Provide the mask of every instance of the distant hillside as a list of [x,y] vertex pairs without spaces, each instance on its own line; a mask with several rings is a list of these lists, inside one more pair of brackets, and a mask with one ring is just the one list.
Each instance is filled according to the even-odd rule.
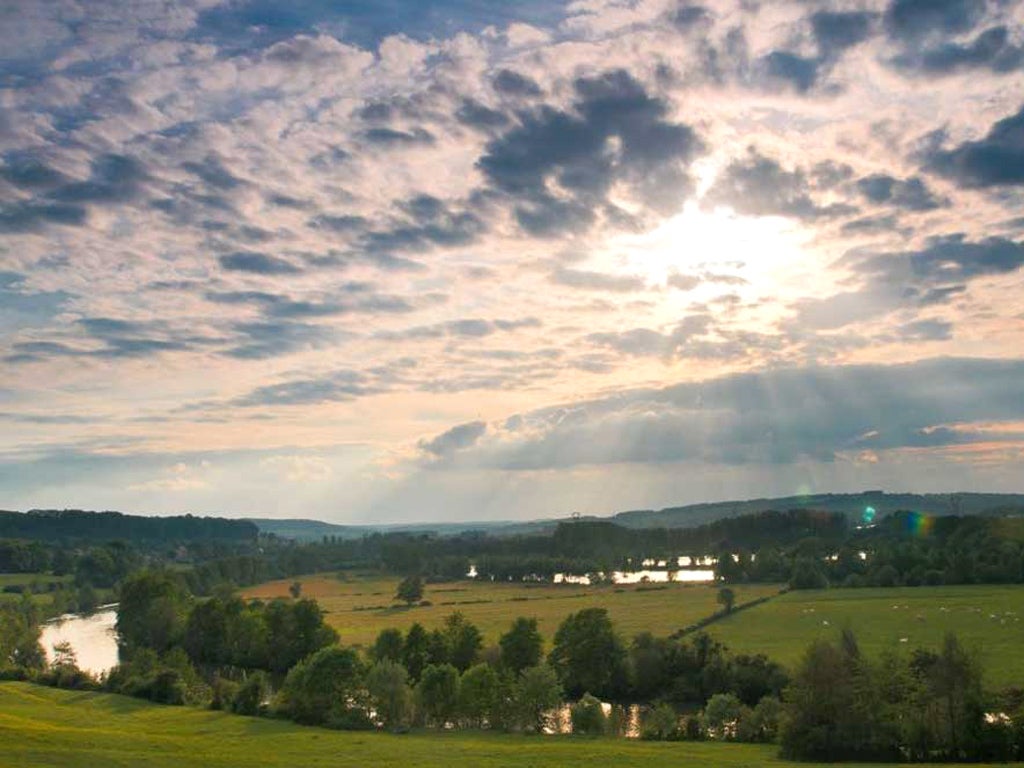
[[951,515],[1024,514],[1024,494],[994,494],[972,493],[937,494],[891,494],[879,491],[848,494],[820,494],[698,504],[654,510],[627,511],[613,515],[610,520],[620,525],[635,528],[666,528],[691,527],[726,518],[772,510],[806,509],[842,513],[851,517],[860,517],[869,506],[880,516],[903,510],[938,516]]
[[[628,528],[691,528],[727,518],[764,512],[803,509],[842,513],[851,517],[860,517],[869,506],[880,517],[898,511],[916,511],[933,515],[1024,514],[1024,494],[992,494],[970,493],[940,494],[890,494],[879,490],[847,494],[822,494],[694,504],[657,510],[636,510],[621,512],[608,517],[584,516],[583,520],[606,520]],[[297,520],[249,518],[263,533],[303,541],[321,540],[324,535],[354,540],[371,533],[402,532],[453,535],[476,531],[498,536],[531,535],[553,532],[558,524],[572,518],[555,518],[518,522],[501,521],[497,522],[429,523],[371,526],[338,525],[309,519]]]
[[247,518],[248,521],[258,526],[260,533],[301,541],[319,541],[325,536],[332,536],[342,540],[358,539],[373,533],[428,533],[444,536],[451,536],[476,531],[494,535],[513,535],[523,533],[536,533],[554,529],[558,521],[554,519],[521,523],[496,522],[435,523],[383,525],[377,526],[333,524],[311,519],[277,519]]
[[31,510],[27,512],[0,511],[0,538],[72,542],[87,541],[111,541],[116,540],[155,543],[178,543],[202,541],[226,541],[235,542],[254,541],[258,534],[258,527],[247,521],[189,515],[169,517],[150,517],[138,515],[128,515],[113,511],[95,512],[79,510]]

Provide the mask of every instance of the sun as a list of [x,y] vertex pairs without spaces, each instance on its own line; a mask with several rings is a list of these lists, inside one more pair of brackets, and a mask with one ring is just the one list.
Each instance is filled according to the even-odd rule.
[[650,285],[700,291],[702,285],[715,284],[736,287],[755,284],[767,289],[800,269],[806,255],[805,248],[810,234],[792,220],[775,216],[744,216],[724,206],[706,210],[698,201],[691,201],[678,213],[645,233],[619,236],[609,241],[609,251],[624,268],[644,276]]

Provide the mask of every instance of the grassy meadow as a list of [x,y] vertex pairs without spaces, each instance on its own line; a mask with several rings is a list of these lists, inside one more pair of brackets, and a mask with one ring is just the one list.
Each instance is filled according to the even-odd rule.
[[964,644],[978,652],[985,671],[985,684],[993,688],[1024,684],[1024,587],[1017,585],[975,585],[876,589],[838,589],[791,592],[708,626],[708,632],[723,641],[735,652],[761,652],[790,667],[797,662],[811,641],[818,637],[834,638],[843,626],[853,629],[863,650],[874,657],[884,649],[909,651],[918,647],[938,648],[946,632],[954,631]]
[[[812,640],[819,637],[834,638],[845,625],[854,630],[864,651],[875,656],[884,649],[908,651],[918,647],[938,648],[946,632],[954,631],[967,646],[979,652],[989,686],[1024,685],[1024,587],[1017,585],[974,585],[877,589],[838,589],[790,592],[711,624],[706,630],[738,653],[762,653],[792,668]],[[717,586],[700,585],[594,586],[473,582],[469,581],[427,585],[425,596],[431,606],[407,608],[392,601],[398,579],[325,574],[295,578],[302,583],[302,595],[315,598],[327,612],[326,620],[338,631],[344,644],[367,647],[384,627],[406,628],[416,620],[429,629],[439,626],[451,611],[460,610],[483,631],[486,644],[494,643],[516,616],[536,617],[548,643],[562,620],[570,613],[588,607],[606,607],[619,632],[627,639],[644,630],[663,636],[719,611]],[[280,580],[244,590],[247,597],[286,597],[292,580]],[[735,585],[737,605],[779,591],[777,585]]]
[[[721,609],[717,602],[718,588],[705,585],[668,584],[664,585],[592,586],[481,582],[465,581],[427,585],[424,597],[432,605],[408,607],[393,602],[398,578],[341,579],[333,575],[317,575],[272,582],[243,590],[245,597],[289,597],[288,587],[295,581],[302,582],[302,596],[315,598],[327,613],[326,621],[339,632],[343,644],[369,646],[383,628],[396,627],[405,630],[415,621],[430,629],[440,626],[446,616],[457,610],[463,612],[482,632],[487,644],[495,643],[517,616],[536,617],[542,635],[549,640],[566,616],[573,612],[592,607],[606,608],[620,632],[628,638],[643,631],[665,636]],[[734,586],[737,604],[778,592],[779,587],[772,585]]]
[[[12,574],[0,573],[0,602],[7,601],[16,601],[22,599],[19,593],[3,591],[7,587],[18,587],[28,591],[35,585],[45,590],[46,585],[53,583],[59,583],[70,584],[73,578],[71,575],[59,576],[43,573],[20,573]],[[42,591],[31,595],[35,602],[44,608],[52,603],[52,595],[47,591]]]
[[424,768],[445,765],[471,765],[477,768],[589,768],[598,763],[624,768],[658,765],[695,765],[729,768],[781,765],[815,767],[810,763],[790,763],[777,759],[775,746],[690,742],[655,742],[563,736],[546,737],[466,732],[434,732],[399,735],[361,732],[342,732],[297,726],[285,721],[251,718],[184,707],[161,706],[119,695],[75,692],[9,682],[0,684],[0,767],[32,768],[38,766],[187,768],[329,766]]

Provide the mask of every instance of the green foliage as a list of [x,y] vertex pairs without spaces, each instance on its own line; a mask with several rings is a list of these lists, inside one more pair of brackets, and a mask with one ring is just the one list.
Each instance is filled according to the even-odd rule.
[[570,717],[573,734],[595,736],[604,734],[607,726],[607,720],[600,700],[587,692],[575,703],[570,708]]
[[773,696],[764,696],[753,709],[743,706],[737,728],[736,735],[736,740],[749,743],[760,742],[774,742],[777,737],[782,716],[783,706],[779,699]]
[[644,719],[642,731],[642,737],[646,739],[659,740],[667,740],[677,738],[679,734],[679,716],[673,707],[666,703],[661,703],[650,710]]
[[237,689],[231,701],[231,711],[236,714],[252,716],[260,714],[265,700],[269,691],[269,681],[265,673],[259,669],[247,674],[245,679]]
[[402,662],[409,673],[411,680],[418,681],[424,668],[429,662],[429,636],[425,629],[418,623],[414,623],[407,632],[402,650]]
[[499,640],[500,656],[502,666],[509,670],[513,675],[517,675],[527,668],[539,664],[542,658],[543,640],[538,629],[537,619],[533,618],[518,617],[513,622],[508,632],[502,635]]
[[404,643],[401,631],[395,628],[389,628],[381,631],[369,652],[371,659],[378,662],[383,661],[401,662],[403,655],[403,647]]
[[22,595],[18,601],[13,603],[0,603],[0,671],[18,669],[25,671],[41,669],[45,660],[42,648],[39,643],[40,633],[39,623],[40,617],[38,608],[28,595]]
[[790,588],[798,590],[815,589],[822,589],[828,587],[828,579],[821,565],[816,559],[809,557],[804,557],[796,559],[789,582]]
[[482,646],[482,636],[477,627],[467,620],[464,614],[460,612],[454,612],[444,620],[444,631],[445,645],[447,652],[447,660],[461,672],[465,671],[476,661]]
[[591,691],[603,698],[615,699],[624,694],[628,683],[625,661],[627,653],[615,632],[606,610],[601,608],[589,608],[570,615],[563,622],[555,634],[553,648],[549,656],[549,663],[557,673],[564,689],[569,696],[578,696]]
[[408,684],[408,674],[402,665],[386,658],[377,661],[369,670],[366,676],[366,686],[372,704],[378,717],[385,727],[396,730],[404,726],[409,718],[412,692]]
[[362,711],[360,699],[363,679],[363,667],[354,650],[334,646],[323,648],[297,664],[289,672],[278,696],[277,710],[301,724],[325,725],[343,728],[360,722],[359,715],[352,710]]
[[540,732],[548,725],[547,713],[561,704],[563,691],[558,676],[554,669],[548,665],[539,665],[523,670],[518,679],[514,690],[515,718],[520,727]]
[[704,719],[706,728],[709,734],[716,738],[735,738],[736,727],[742,713],[742,702],[732,693],[720,693],[712,696],[708,701],[704,711]]
[[395,599],[404,602],[408,605],[421,601],[424,593],[424,587],[422,578],[416,574],[405,578],[399,583],[396,593]]
[[492,725],[502,719],[500,710],[502,690],[499,676],[489,664],[477,664],[463,672],[458,687],[458,712],[460,721],[472,727],[481,727],[485,724]]
[[722,605],[725,613],[731,613],[735,602],[735,594],[734,590],[728,587],[723,587],[718,591],[717,600],[718,604]]
[[436,665],[431,663],[423,671],[416,689],[417,702],[426,721],[438,727],[442,727],[455,719],[458,706],[459,684],[459,673],[453,665],[445,663]]
[[117,630],[122,653],[129,658],[139,648],[149,648],[161,653],[179,643],[183,635],[190,605],[190,596],[177,578],[167,571],[141,571],[125,579],[121,585],[117,624]]

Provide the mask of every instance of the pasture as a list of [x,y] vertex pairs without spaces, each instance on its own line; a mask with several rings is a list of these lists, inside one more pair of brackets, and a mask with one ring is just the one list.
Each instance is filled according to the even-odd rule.
[[[668,635],[721,609],[717,602],[718,588],[714,586],[678,584],[600,586],[558,585],[534,583],[499,583],[466,581],[426,585],[424,597],[432,605],[407,607],[393,601],[398,582],[396,578],[361,578],[322,574],[272,582],[243,590],[244,597],[289,597],[288,589],[294,580],[302,583],[302,596],[315,598],[327,613],[326,621],[340,633],[342,644],[365,646],[372,644],[378,633],[385,628],[396,627],[405,630],[415,621],[430,629],[441,626],[445,617],[457,610],[463,612],[483,633],[486,644],[494,644],[517,616],[537,618],[541,633],[549,643],[559,625],[567,615],[585,608],[598,607],[606,608],[619,631],[627,639],[644,630],[657,635]],[[737,605],[763,596],[777,594],[779,587],[775,585],[734,586]]]
[[727,617],[709,626],[707,631],[738,653],[762,653],[792,668],[814,638],[834,639],[844,626],[853,630],[863,651],[874,658],[885,649],[907,652],[919,647],[938,648],[946,632],[954,631],[966,646],[977,651],[984,668],[986,685],[993,688],[1024,684],[1024,587],[1015,584],[869,589],[838,589],[789,592],[734,616]]
[[435,732],[398,735],[367,732],[342,732],[297,726],[286,721],[251,718],[184,707],[161,706],[117,695],[57,690],[19,682],[0,683],[0,767],[23,768],[62,766],[88,767],[207,768],[227,767],[262,768],[302,766],[431,768],[441,765],[471,765],[480,768],[588,768],[599,763],[624,768],[658,765],[697,765],[727,768],[796,765],[814,768],[812,763],[790,763],[777,759],[775,746],[692,742],[654,742],[565,736],[547,737],[469,732]]

